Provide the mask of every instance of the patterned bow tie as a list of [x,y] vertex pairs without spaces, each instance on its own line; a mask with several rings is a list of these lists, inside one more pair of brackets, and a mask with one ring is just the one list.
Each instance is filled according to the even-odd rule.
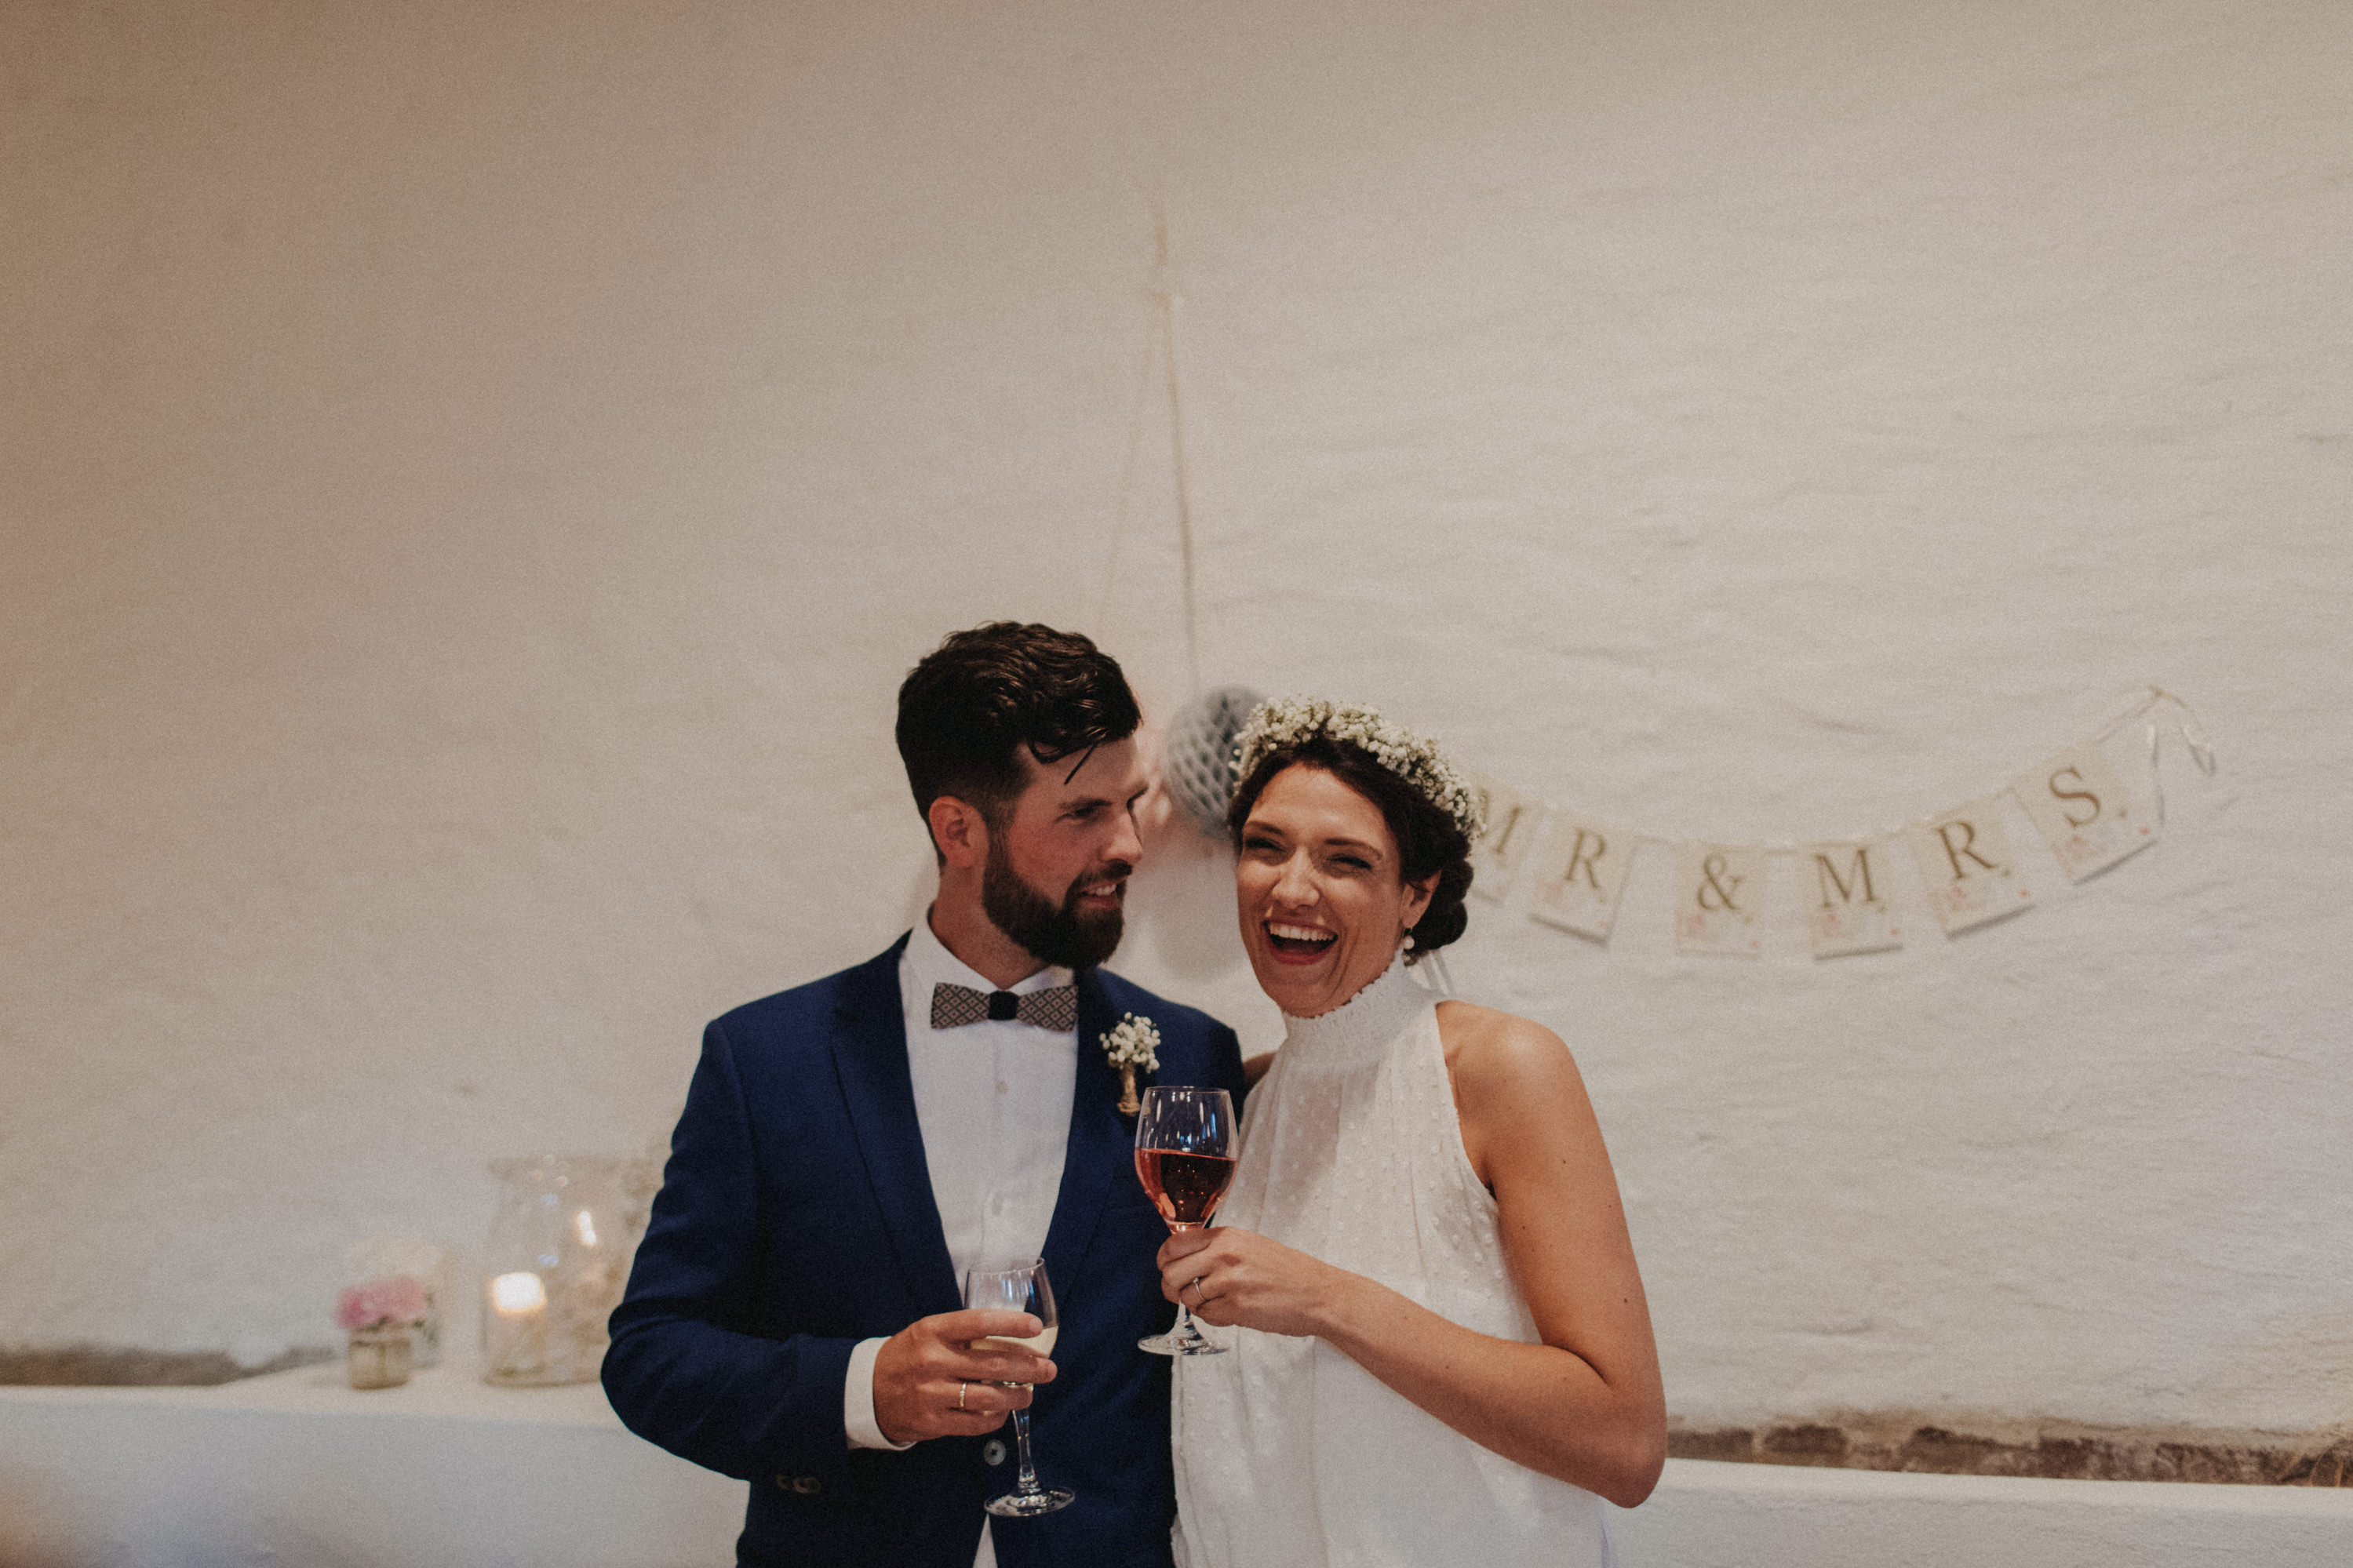
[[1052,987],[1020,995],[1006,991],[985,992],[950,983],[935,984],[929,1020],[934,1030],[952,1028],[985,1020],[1014,1020],[1052,1032],[1069,1032],[1076,1027],[1076,986]]

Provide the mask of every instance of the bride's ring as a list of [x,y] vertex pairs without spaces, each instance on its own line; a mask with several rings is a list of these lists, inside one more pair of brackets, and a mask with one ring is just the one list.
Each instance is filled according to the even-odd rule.
[[1206,1295],[1201,1291],[1202,1279],[1198,1277],[1189,1282],[1187,1288],[1192,1289],[1196,1294],[1195,1308],[1198,1308],[1206,1305],[1207,1300]]
[[970,1385],[968,1382],[960,1382],[959,1395],[956,1405],[957,1411],[965,1411],[966,1407],[966,1398]]

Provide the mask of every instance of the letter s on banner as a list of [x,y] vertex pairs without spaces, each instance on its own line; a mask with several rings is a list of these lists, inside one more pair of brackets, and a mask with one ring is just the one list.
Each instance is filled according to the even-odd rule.
[[2016,858],[2002,819],[2001,796],[1997,795],[1953,810],[1905,830],[1928,901],[1947,934],[1955,934],[2030,906],[2033,897],[2020,878]]
[[1609,940],[1630,872],[1636,841],[1636,835],[1562,811],[1551,816],[1544,847],[1535,862],[1537,879],[1528,912],[1531,919],[1605,942]]
[[2019,778],[2011,786],[2026,814],[2042,833],[2071,880],[2079,882],[2155,841],[2157,830],[2153,816],[2137,810],[2097,741],[2080,743]]

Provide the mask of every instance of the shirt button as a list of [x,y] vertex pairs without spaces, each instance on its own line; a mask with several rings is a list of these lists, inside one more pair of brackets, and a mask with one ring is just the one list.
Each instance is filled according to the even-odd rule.
[[1000,1079],[996,1085],[996,1092],[1000,1095],[1009,1092],[1009,1085],[1006,1082]]

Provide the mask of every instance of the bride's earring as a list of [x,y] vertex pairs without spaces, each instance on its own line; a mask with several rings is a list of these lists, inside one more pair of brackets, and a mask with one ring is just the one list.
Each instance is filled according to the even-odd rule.
[[1410,928],[1403,933],[1401,947],[1403,951],[1412,951],[1415,945],[1415,940]]

